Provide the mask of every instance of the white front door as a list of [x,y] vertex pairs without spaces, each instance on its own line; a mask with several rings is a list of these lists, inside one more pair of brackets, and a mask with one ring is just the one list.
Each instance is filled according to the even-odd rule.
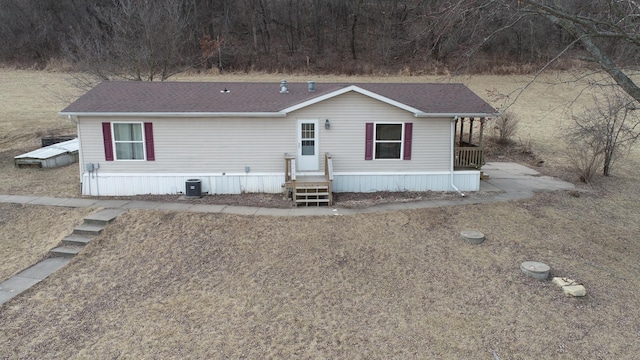
[[319,168],[318,153],[319,146],[318,145],[318,120],[298,120],[298,141],[297,146],[298,150],[297,155],[297,171],[317,171]]

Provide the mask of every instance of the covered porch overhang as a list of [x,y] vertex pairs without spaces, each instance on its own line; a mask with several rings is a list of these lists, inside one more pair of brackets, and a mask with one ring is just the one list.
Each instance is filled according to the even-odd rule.
[[483,140],[485,127],[485,123],[489,120],[487,117],[465,116],[467,117],[457,116],[454,121],[454,143],[453,164],[454,170],[467,170],[474,169],[479,170],[485,163],[484,155]]

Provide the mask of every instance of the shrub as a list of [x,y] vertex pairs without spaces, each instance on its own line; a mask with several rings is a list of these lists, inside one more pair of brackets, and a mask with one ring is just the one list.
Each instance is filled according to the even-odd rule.
[[586,143],[575,143],[570,145],[568,153],[571,160],[571,166],[576,173],[578,174],[580,181],[587,183],[591,183],[592,180],[602,166],[603,162],[603,156],[602,152]]
[[512,142],[512,139],[516,132],[518,127],[519,121],[518,117],[515,113],[510,111],[506,111],[499,116],[494,120],[494,127],[493,129],[495,134],[496,142],[500,144],[507,144]]

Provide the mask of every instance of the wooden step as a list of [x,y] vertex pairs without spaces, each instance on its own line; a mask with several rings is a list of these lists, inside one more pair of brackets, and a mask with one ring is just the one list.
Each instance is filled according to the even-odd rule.
[[296,192],[303,192],[311,190],[315,191],[320,190],[328,191],[329,187],[327,186],[312,187],[308,186],[304,186],[300,187],[296,187]]
[[327,196],[330,194],[327,192],[305,192],[301,193],[296,193],[297,196]]
[[329,199],[298,199],[297,198],[296,203],[328,203],[329,201]]

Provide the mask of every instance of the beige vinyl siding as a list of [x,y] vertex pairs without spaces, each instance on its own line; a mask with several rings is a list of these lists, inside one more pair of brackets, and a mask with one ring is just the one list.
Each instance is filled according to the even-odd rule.
[[[250,173],[263,173],[284,172],[284,152],[295,153],[296,147],[296,131],[295,122],[286,118],[260,118],[248,119],[232,118],[228,119],[222,118],[207,119],[203,118],[170,118],[144,119],[145,122],[153,122],[155,161],[105,161],[101,123],[107,121],[103,118],[80,118],[84,162],[100,163],[100,172],[133,173],[196,173],[200,172],[237,174],[245,172],[245,166],[250,166]],[[119,121],[142,121],[134,118],[107,118],[110,122]]]
[[[319,170],[324,171],[324,154],[329,151],[333,157],[334,171],[338,173],[388,173],[437,171],[448,171],[450,167],[450,139],[451,119],[417,118],[409,112],[357,93],[350,92],[295,111],[282,118],[149,118],[79,117],[82,161],[100,164],[100,173],[171,173],[244,174],[245,166],[249,166],[251,174],[284,172],[284,152],[297,155],[297,123],[299,119],[318,120],[319,142]],[[101,123],[109,121],[153,122],[155,161],[105,161]],[[412,160],[364,160],[365,142],[365,125],[369,122],[413,122]],[[329,130],[324,128],[325,119],[329,119],[331,126]]]
[[[412,113],[357,93],[350,92],[289,114],[288,116],[297,119],[318,119],[320,128],[320,140],[321,170],[323,165],[322,160],[325,152],[332,153],[335,172],[382,172],[441,171],[448,171],[450,167],[450,156],[451,118],[416,118]],[[365,127],[368,122],[413,122],[412,155],[411,160],[364,160],[365,142]],[[323,125],[327,118],[330,122],[330,129],[326,130]]]

